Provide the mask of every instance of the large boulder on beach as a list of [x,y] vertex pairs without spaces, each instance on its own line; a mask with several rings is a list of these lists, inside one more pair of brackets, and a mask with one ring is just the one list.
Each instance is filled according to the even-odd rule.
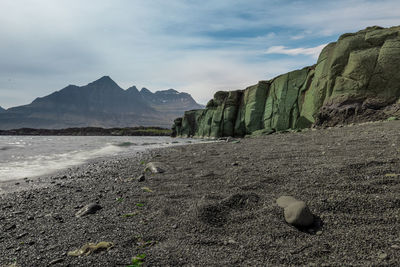
[[400,117],[400,39],[400,26],[388,28],[373,26],[355,33],[343,34],[338,41],[328,44],[321,52],[315,65],[281,75],[268,81],[262,81],[245,89],[228,92],[217,92],[204,110],[187,111],[181,121],[177,120],[173,127],[177,136],[214,137],[229,136],[242,137],[246,135],[259,134],[306,128],[313,126],[328,126],[385,119],[394,116]]
[[277,205],[282,208],[285,208],[291,204],[298,201],[298,200],[293,197],[289,196],[283,196],[279,197],[276,201]]
[[312,225],[314,221],[314,216],[309,209],[305,202],[298,200],[293,197],[289,196],[282,196],[276,200],[278,206],[284,209],[284,217],[286,222],[292,225],[300,227],[306,227]]
[[301,201],[297,201],[293,203],[284,208],[284,216],[287,223],[297,226],[305,227],[309,226],[313,223],[314,219],[313,215],[310,211],[305,202]]

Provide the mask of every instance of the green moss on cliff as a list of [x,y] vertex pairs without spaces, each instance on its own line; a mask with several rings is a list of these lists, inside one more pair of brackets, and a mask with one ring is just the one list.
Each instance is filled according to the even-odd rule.
[[382,109],[390,105],[399,105],[400,89],[400,26],[387,29],[375,26],[355,33],[342,35],[337,42],[329,44],[322,50],[316,65],[284,74],[269,81],[262,81],[243,90],[228,92],[218,91],[207,105],[205,110],[191,111],[186,112],[182,122],[176,121],[174,127],[177,135],[207,137],[234,136],[243,136],[251,134],[263,134],[291,129],[298,129],[310,127],[314,124],[321,125],[332,125],[349,122],[363,116],[363,120],[368,120],[395,115],[397,109]]

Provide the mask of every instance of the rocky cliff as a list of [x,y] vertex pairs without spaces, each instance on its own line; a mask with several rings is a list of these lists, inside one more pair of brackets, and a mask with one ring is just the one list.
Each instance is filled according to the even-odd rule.
[[175,135],[180,136],[214,137],[227,136],[239,136],[264,134],[292,129],[299,129],[315,126],[331,126],[342,124],[383,119],[400,114],[400,26],[388,28],[373,26],[355,33],[344,34],[335,42],[329,44],[322,51],[315,65],[307,67],[284,74],[267,81],[261,81],[257,84],[242,90],[226,92],[217,92],[204,109],[187,111],[182,118],[174,120],[173,130]]

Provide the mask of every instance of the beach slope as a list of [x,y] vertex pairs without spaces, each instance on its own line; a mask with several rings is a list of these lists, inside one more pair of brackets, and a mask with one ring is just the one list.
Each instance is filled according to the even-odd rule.
[[[40,188],[0,195],[0,266],[6,266],[15,261],[20,266],[128,266],[133,257],[140,255],[145,266],[227,266],[328,265],[400,265],[400,194],[400,121],[390,121],[281,134],[228,142],[197,144],[154,150],[138,158],[124,158],[90,164],[50,178],[50,184]],[[283,211],[275,202],[281,196],[291,196],[305,202],[314,216],[314,224],[305,228],[297,228],[285,222]],[[88,243],[111,242],[102,250],[78,257],[67,254]],[[148,162],[158,162],[166,172],[146,173],[144,179],[137,180]],[[80,209],[91,202],[100,205],[89,214],[79,217],[75,216]]]

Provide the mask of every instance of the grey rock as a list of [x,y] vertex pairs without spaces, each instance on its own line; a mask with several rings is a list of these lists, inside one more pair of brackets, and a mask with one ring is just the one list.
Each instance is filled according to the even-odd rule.
[[382,251],[383,252],[378,253],[378,258],[382,260],[384,260],[388,258],[388,254]]
[[28,234],[29,233],[25,232],[21,234],[19,234],[16,238],[16,239],[20,239],[28,235]]
[[167,169],[165,164],[160,162],[148,162],[150,163],[146,164],[145,171],[149,171],[153,173],[164,173],[166,170]]
[[7,231],[12,230],[16,228],[16,224],[13,224],[7,227],[5,227],[6,232]]
[[284,209],[284,216],[287,223],[297,226],[301,226],[303,227],[310,226],[313,222],[314,218],[313,214],[312,214],[304,201],[297,201],[290,204],[286,207]]
[[283,196],[279,197],[276,201],[276,203],[277,203],[279,207],[284,208],[285,208],[291,204],[298,201],[298,200],[290,196]]
[[89,214],[93,214],[97,212],[99,210],[103,208],[99,205],[95,203],[90,203],[92,204],[89,204],[80,209],[75,215],[76,217],[80,217],[85,216]]
[[48,264],[49,266],[52,265],[63,262],[65,260],[63,258],[59,258],[57,259],[56,259],[52,261]]

